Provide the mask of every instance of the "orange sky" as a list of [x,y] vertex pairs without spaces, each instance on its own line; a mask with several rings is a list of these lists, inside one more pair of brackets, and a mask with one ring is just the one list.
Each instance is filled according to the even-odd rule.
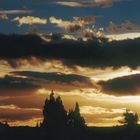
[[[131,95],[127,95],[128,93],[120,95],[110,89],[109,95],[107,91],[102,89],[102,85],[99,85],[98,82],[102,81],[106,82],[113,79],[132,76],[140,73],[139,68],[132,70],[128,67],[121,67],[117,69],[113,69],[112,67],[108,67],[104,69],[86,67],[82,67],[78,66],[74,68],[70,68],[64,65],[59,61],[54,60],[41,63],[35,63],[36,65],[31,64],[25,61],[21,63],[25,63],[16,68],[10,67],[7,63],[1,62],[1,68],[0,75],[1,79],[9,80],[12,76],[13,79],[9,83],[15,85],[15,87],[8,86],[1,88],[0,104],[0,121],[8,121],[9,124],[14,125],[26,125],[35,126],[38,121],[39,123],[42,119],[42,109],[45,100],[49,95],[52,88],[55,92],[55,96],[60,95],[62,98],[66,109],[74,108],[75,102],[79,102],[81,111],[81,113],[85,118],[87,124],[97,126],[106,126],[119,125],[118,120],[122,119],[122,115],[126,108],[138,113],[140,117],[139,103],[140,99],[139,93],[139,89],[134,91],[135,96]],[[53,78],[48,80],[49,75],[45,76],[44,72],[45,73],[54,73],[58,75],[60,79]],[[84,76],[79,81],[75,75],[78,75]],[[30,71],[31,72],[35,72],[35,74],[31,73],[25,73]],[[71,81],[68,79],[73,76]],[[63,72],[66,75],[62,75],[62,70]],[[27,81],[26,78],[30,78]],[[26,81],[28,85],[25,85]],[[38,61],[37,59],[33,61]],[[69,77],[67,80],[67,75]],[[40,74],[44,74],[43,76]]]
[[[14,0],[9,1],[1,0],[0,11],[0,98],[0,121],[4,122],[6,121],[11,125],[26,125],[33,126],[42,121],[42,109],[46,98],[49,97],[51,90],[54,90],[56,96],[61,95],[66,110],[72,109],[77,101],[80,105],[81,113],[85,118],[87,125],[94,126],[108,126],[121,125],[117,122],[122,119],[122,116],[126,109],[137,112],[140,119],[140,54],[140,18],[139,9],[140,1],[136,0],[63,0],[48,0],[44,1],[38,0],[35,1],[31,0],[26,1]],[[131,11],[128,7],[131,7]]]

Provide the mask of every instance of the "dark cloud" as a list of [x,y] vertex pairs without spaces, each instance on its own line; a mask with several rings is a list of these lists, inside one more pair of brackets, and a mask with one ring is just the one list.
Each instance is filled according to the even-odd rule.
[[[12,105],[12,106],[0,106],[0,118],[1,120],[16,121],[23,120],[21,121],[26,120],[27,120],[38,117],[41,117],[42,113],[41,110],[39,110],[31,108],[20,108],[16,106]],[[13,106],[14,108],[9,108]],[[5,108],[2,108],[3,107]]]
[[13,72],[14,74],[22,76],[28,76],[26,77],[34,79],[39,79],[51,81],[62,82],[66,83],[70,83],[74,81],[84,82],[88,84],[91,84],[91,82],[88,77],[83,76],[74,74],[66,74],[54,72],[47,73],[43,72],[45,73],[41,72],[25,71],[19,71],[17,72]]
[[6,75],[5,77],[1,78],[0,79],[0,96],[22,96],[34,94],[38,89],[45,88],[45,89],[50,90],[55,89],[63,91],[70,91],[75,89],[86,88],[95,88],[96,86],[90,79],[90,78],[84,76],[73,74],[66,74],[54,72],[46,73],[40,72],[24,71],[20,71],[18,72],[13,72],[9,73],[12,75]]
[[13,72],[13,74],[15,74],[19,76],[25,76],[32,79],[36,81],[41,84],[43,88],[44,87],[48,89],[56,89],[61,90],[59,89],[67,90],[71,90],[79,88],[90,88],[97,87],[91,82],[90,78],[84,76],[73,74],[67,74],[54,72],[46,73],[41,72],[25,71],[21,71],[19,72]]
[[137,32],[140,31],[140,25],[135,24],[128,21],[127,22],[120,24],[115,24],[111,22],[109,26],[107,27],[107,31],[110,33],[116,33],[120,32],[124,33],[129,32],[135,32],[133,31]]
[[7,75],[4,77],[0,78],[0,96],[22,96],[27,94],[31,94],[32,92],[40,87],[39,84],[38,84],[34,81],[32,79],[26,78],[16,77]]
[[45,94],[49,94],[47,95],[41,96],[35,95],[37,94],[31,95],[27,95],[23,94],[23,96],[11,96],[7,98],[1,99],[0,102],[0,106],[10,105],[13,104],[21,108],[33,108],[42,109],[42,108],[44,104],[45,98],[50,94],[48,93]]
[[37,85],[33,83],[32,84],[32,80],[27,78],[22,78],[10,76],[6,75],[4,78],[0,78],[0,89],[6,89],[4,88],[11,89],[20,89],[18,90],[23,89],[23,87],[26,89],[33,89],[37,87]]
[[82,18],[78,17],[77,16],[77,20],[80,19],[78,20],[82,20],[86,23],[84,24],[95,24],[96,20],[96,17],[92,16],[86,16]]
[[81,26],[79,25],[75,25],[77,24],[68,26],[67,31],[72,32],[73,32],[77,31],[81,29]]
[[134,75],[126,76],[113,79],[106,81],[101,81],[97,84],[101,85],[101,91],[107,94],[118,95],[116,96],[131,95],[138,95],[140,91],[140,74],[136,74]]
[[108,42],[107,39],[103,38],[96,38],[96,37],[91,40],[85,42],[81,40],[76,41],[72,40],[63,40],[61,39],[56,41],[46,42],[45,42],[37,36],[33,35],[0,35],[1,46],[0,47],[0,58],[6,59],[9,63],[13,59],[30,58],[33,56],[42,59],[42,60],[51,59],[61,60],[64,64],[70,66],[79,65],[85,67],[102,67],[102,68],[110,66],[116,67],[125,66],[133,67],[134,68],[140,65],[140,54],[139,56],[140,48],[140,38],[135,39],[131,39],[120,41],[116,41]]

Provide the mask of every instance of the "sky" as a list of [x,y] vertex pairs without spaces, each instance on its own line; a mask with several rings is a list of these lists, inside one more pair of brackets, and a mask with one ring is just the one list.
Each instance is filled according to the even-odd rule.
[[[123,114],[127,108],[133,112],[137,112],[140,117],[140,61],[140,18],[139,11],[140,0],[62,0],[0,0],[0,38],[1,42],[0,51],[0,121],[7,122],[11,125],[24,125],[35,126],[37,122],[42,121],[42,109],[45,100],[50,94],[53,89],[56,96],[60,95],[62,97],[66,110],[72,109],[77,101],[80,106],[82,116],[85,118],[87,125],[94,126],[110,126],[119,125],[119,120],[123,119]],[[37,36],[27,39],[27,36],[33,34]],[[13,38],[11,34],[15,35]]]

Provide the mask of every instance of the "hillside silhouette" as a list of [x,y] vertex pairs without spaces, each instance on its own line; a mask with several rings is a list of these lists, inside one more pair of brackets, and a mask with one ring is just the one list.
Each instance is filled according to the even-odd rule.
[[139,140],[140,138],[140,126],[136,123],[138,123],[138,117],[137,113],[135,114],[128,110],[123,114],[125,119],[120,122],[124,125],[120,126],[108,127],[87,127],[84,118],[81,116],[80,111],[79,104],[77,103],[75,104],[75,108],[68,111],[65,110],[61,97],[59,96],[55,98],[54,93],[53,91],[52,91],[49,98],[46,99],[45,102],[43,109],[43,121],[35,127],[22,126],[18,127],[11,127],[6,123],[8,122],[2,123],[0,123],[0,140],[53,140],[84,140],[104,140],[102,139],[109,140]]

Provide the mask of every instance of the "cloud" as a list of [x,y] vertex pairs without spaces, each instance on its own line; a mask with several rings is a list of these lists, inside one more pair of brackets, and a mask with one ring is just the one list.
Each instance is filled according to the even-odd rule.
[[50,23],[54,24],[59,27],[64,29],[70,32],[74,32],[79,30],[83,28],[85,25],[90,24],[95,24],[95,17],[89,16],[82,18],[78,17],[74,17],[74,20],[72,21],[65,21],[61,19],[59,19],[55,17],[51,17],[49,18],[50,22]]
[[73,7],[94,7],[99,6],[104,7],[108,7],[112,6],[113,2],[113,0],[91,0],[83,1],[85,0],[74,1],[68,0],[70,1],[57,1],[56,3],[60,5],[68,6]]
[[30,10],[0,10],[0,15],[4,15],[17,14],[29,14],[33,12]]
[[51,89],[62,91],[71,91],[75,89],[88,88],[95,88],[96,86],[88,77],[75,74],[66,74],[58,72],[42,72],[24,71],[16,71],[18,72],[14,72],[8,73],[11,75],[5,75],[5,76],[0,78],[0,89],[1,91],[0,96],[21,96],[35,94],[36,91],[42,88],[45,88],[49,90],[53,90]]
[[96,38],[99,38],[100,41],[100,38],[104,38],[104,35],[102,31],[97,31],[89,29],[86,29],[81,32],[82,38],[85,38],[86,40],[90,40],[88,39],[92,40]]
[[93,5],[98,5],[96,6],[100,5],[107,6],[111,6],[113,2],[113,0],[93,0]]
[[41,117],[41,111],[40,109],[32,108],[20,108],[17,106],[10,104],[12,105],[4,105],[2,106],[1,104],[0,109],[0,120],[7,121],[15,121],[22,120],[26,120],[30,119],[34,117],[34,118],[39,117]]
[[54,17],[50,17],[50,19],[49,17],[50,23],[54,24],[61,28],[63,28],[68,31],[73,32],[81,29],[84,25],[84,23],[83,22],[75,21],[72,22],[68,21],[63,21],[62,19],[58,19]]
[[84,5],[83,4],[79,2],[74,2],[73,0],[73,2],[59,1],[55,3],[59,4],[57,5],[62,5],[72,7],[84,7]]
[[88,77],[74,74],[68,74],[53,72],[48,73],[44,72],[45,73],[41,72],[25,71],[21,71],[17,72],[14,72],[12,73],[18,76],[23,76],[27,77],[36,81],[38,81],[38,85],[39,83],[41,87],[44,88],[51,90],[52,89],[56,90],[69,91],[80,88],[95,88],[96,86]]
[[18,23],[19,25],[20,26],[24,24],[32,25],[33,24],[47,24],[47,19],[42,19],[38,17],[28,16],[24,17],[17,17],[12,20],[13,21]]
[[9,19],[7,15],[6,14],[2,14],[1,16],[0,14],[0,19],[3,20],[8,20]]
[[51,81],[51,80],[55,81],[59,81],[63,82],[70,83],[76,80],[76,81],[85,82],[85,80],[87,84],[89,83],[90,85],[90,82],[88,78],[89,77],[80,76],[82,75],[70,74],[65,74],[58,72],[60,73],[54,72],[47,73],[43,72],[45,73],[41,72],[25,71],[19,71],[17,72],[11,72],[14,74],[21,76],[28,76],[26,77],[30,78],[45,79]]
[[[98,6],[105,7],[109,7],[113,5],[113,3],[120,1],[122,0],[40,0],[42,1],[38,0],[34,0],[34,1],[29,0],[27,1],[22,1],[22,6],[23,5],[30,5],[30,6],[34,5],[38,4],[36,5],[41,5],[41,6],[43,5],[54,4],[66,6],[73,7],[94,7]],[[17,2],[17,0],[13,0],[12,2],[10,1],[6,1],[6,2],[3,0],[2,0],[1,5],[7,6],[8,5],[13,5],[13,7],[15,2],[17,5],[21,6],[21,4],[20,4],[21,2]]]
[[[86,16],[84,17],[73,17],[74,21],[77,22],[75,21],[79,22],[83,22],[86,26],[86,24],[95,24],[96,22],[96,17],[94,16]],[[96,16],[99,17],[101,16]]]
[[130,32],[118,33],[116,33],[106,34],[105,37],[107,37],[110,41],[114,41],[117,40],[115,41],[125,40],[139,38],[140,36],[140,32],[132,32],[134,31]]
[[5,96],[0,96],[0,106],[7,106],[12,104],[19,107],[20,108],[31,108],[42,109],[42,108],[44,104],[45,99],[49,94],[50,93],[50,89],[48,92],[48,95],[42,96],[38,96],[40,95],[33,93],[35,94],[22,94],[22,96],[10,96],[10,93],[7,97]]
[[104,93],[118,96],[135,95],[139,95],[140,90],[139,86],[140,88],[140,74],[135,74],[133,75],[125,76],[117,78],[112,79],[107,81],[101,81],[98,83],[101,87],[101,92],[105,92]]
[[122,32],[120,33],[133,32],[135,31],[136,32],[140,31],[140,25],[135,24],[128,21],[127,22],[120,24],[115,24],[111,22],[110,21],[110,25],[107,27],[107,31],[110,33],[119,33]]
[[39,84],[35,83],[35,81],[30,80],[32,79],[20,77],[16,77],[8,75],[7,75],[1,78],[0,79],[0,96],[22,96],[26,94],[26,95],[33,94],[33,90],[34,91],[40,87]]
[[121,109],[111,108],[112,109],[108,108],[99,107],[87,106],[81,106],[80,108],[80,112],[83,114],[119,114],[120,115],[124,113],[126,109],[125,108]]
[[119,41],[114,41],[110,42],[105,38],[95,38],[91,40],[87,41],[77,40],[76,41],[72,40],[65,40],[61,39],[57,41],[45,42],[39,37],[34,35],[0,35],[1,44],[0,49],[0,58],[11,62],[11,60],[17,61],[15,60],[20,59],[28,59],[34,56],[42,60],[42,61],[51,60],[60,60],[63,64],[67,66],[74,67],[76,66],[100,68],[111,67],[117,68],[123,66],[127,66],[133,68],[140,66],[140,54],[139,56],[140,49],[139,44],[140,46],[140,38],[135,39],[131,39]]
[[0,64],[6,65],[7,63],[7,67],[9,65],[13,68],[18,68],[24,66],[22,67],[27,66],[38,66],[36,65],[40,66],[38,65],[43,64],[44,61],[36,57],[31,57],[27,58],[23,58],[15,59],[11,59],[3,60],[3,58],[0,62]]
[[[81,114],[83,115],[88,125],[103,126],[116,125],[120,124],[117,122],[123,118],[122,115],[125,111],[127,109],[123,108],[107,108],[101,107],[85,106],[81,106],[80,109]],[[113,120],[113,124],[112,122]]]

